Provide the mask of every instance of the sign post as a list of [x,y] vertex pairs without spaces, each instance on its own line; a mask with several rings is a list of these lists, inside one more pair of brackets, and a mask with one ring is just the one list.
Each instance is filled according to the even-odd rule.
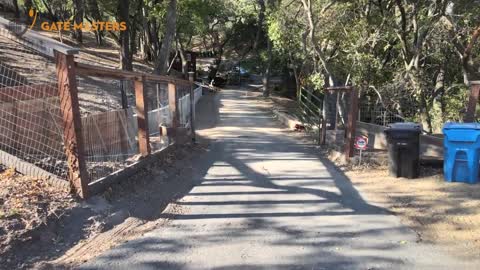
[[368,147],[368,137],[366,136],[357,136],[355,139],[354,147],[360,151],[359,164],[360,166],[362,159],[362,151],[367,149]]

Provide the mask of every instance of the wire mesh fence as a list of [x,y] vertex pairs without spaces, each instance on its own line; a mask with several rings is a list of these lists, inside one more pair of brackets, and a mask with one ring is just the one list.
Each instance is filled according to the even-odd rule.
[[300,116],[304,123],[306,123],[309,127],[313,128],[315,127],[320,128],[321,126],[322,113],[323,103],[323,95],[319,96],[315,93],[313,91],[309,91],[303,88],[302,89],[299,95],[298,100],[301,109],[300,112]]
[[[301,89],[298,99],[300,107],[300,118],[311,130],[317,130],[321,124],[321,120],[324,115],[326,121],[327,130],[338,130],[345,129],[350,106],[350,95],[346,92],[327,92],[322,93]],[[364,101],[359,104],[358,121],[379,125],[386,126],[392,123],[406,121],[403,117],[384,107],[379,101],[374,102]]]
[[302,122],[305,126],[306,131],[313,135],[319,144],[320,142],[320,132],[322,127],[323,113],[323,98],[325,97],[307,89],[303,88],[300,90],[298,98],[299,108],[297,115]]
[[134,116],[134,107],[131,107],[135,99],[132,88],[133,88],[130,82],[117,79],[98,76],[91,76],[77,75],[76,78],[79,95],[79,107],[81,115],[82,130],[81,135],[83,140],[88,179],[90,183],[107,176],[114,172],[122,169],[135,162],[135,158],[139,153],[137,139],[137,128]]
[[299,112],[300,119],[305,126],[305,130],[314,136],[319,144],[333,144],[344,148],[346,158],[354,155],[353,147],[358,110],[358,92],[354,87],[348,86],[342,87],[331,87],[327,88],[322,91],[314,91],[303,88],[299,91],[298,100],[300,114]]
[[93,114],[131,107],[135,105],[135,97],[133,89],[133,86],[130,81],[124,81],[117,79],[108,78],[97,76],[89,76],[77,75],[76,77],[80,110],[82,117]]
[[[148,122],[151,146],[153,151],[161,150],[168,146],[171,142],[167,136],[163,136],[160,132],[160,127],[163,126],[165,127],[172,126],[173,118],[170,107],[168,103],[168,84],[162,84],[164,83],[158,85],[155,92],[157,100],[148,112]],[[191,86],[187,85],[177,85],[176,88],[178,99],[178,114],[180,127],[190,128],[191,114],[191,110],[192,106],[190,96],[190,92]],[[202,95],[202,88],[200,86],[194,89],[194,104],[196,104]]]
[[171,126],[172,122],[172,116],[168,105],[169,101],[168,96],[168,82],[152,82],[147,81],[144,85],[147,94],[149,98],[147,98],[148,118],[148,128],[150,139],[150,146],[153,152],[161,150],[168,146],[170,143],[169,138],[161,133],[160,126]]
[[[94,84],[99,81],[99,77],[81,75],[77,80],[80,93],[80,110],[82,114],[82,132],[85,150],[87,170],[90,184],[115,172],[123,169],[138,161],[141,155],[139,147],[138,134],[138,111],[134,87],[130,80],[122,81],[103,77],[100,84]],[[146,96],[147,122],[150,148],[153,153],[164,149],[172,143],[169,137],[161,133],[161,126],[168,127],[172,126],[173,117],[169,104],[169,83],[144,80],[143,85],[143,90]],[[175,86],[178,103],[178,113],[180,127],[189,127],[191,115],[190,92],[191,86],[179,84]],[[196,88],[196,101],[201,97],[201,88]],[[91,98],[92,94],[98,98]]]
[[[129,71],[123,71],[78,63],[74,57],[78,50],[42,37],[37,40],[34,35],[26,35],[30,40],[18,42],[13,38],[3,35],[9,31],[0,27],[0,163],[18,168],[27,166],[22,172],[33,176],[58,178],[70,181],[74,190],[82,197],[87,197],[91,186],[103,178],[116,175],[122,170],[157,151],[165,148],[171,144],[170,138],[178,139],[175,134],[183,129],[193,131],[194,106],[202,94],[202,87],[193,90],[191,82],[169,77]],[[162,134],[160,126],[171,127],[172,134]],[[32,63],[17,59],[33,59]]]
[[82,118],[82,131],[85,150],[85,158],[90,182],[97,180],[110,174],[126,167],[136,161],[135,157],[139,154],[138,145],[136,138],[137,131],[136,120],[131,109],[120,109],[97,114],[93,114]]
[[[30,170],[34,176],[44,176],[49,173],[61,179],[67,179],[68,170],[65,153],[63,147],[63,134],[62,119],[55,72],[55,63],[37,52],[0,35],[0,149],[4,159],[8,155],[15,156],[19,160],[8,165],[17,168],[21,167],[21,160],[33,165]],[[34,64],[17,60],[20,59],[33,59]]]
[[367,102],[362,102],[359,106],[359,121],[383,126],[387,126],[392,123],[400,122],[404,122],[406,120],[399,115],[385,108],[381,103],[377,102],[373,103]]
[[192,89],[190,85],[182,84],[184,85],[178,85],[177,87],[177,91],[179,91],[179,105],[178,103],[179,109],[179,123],[181,127],[188,128],[190,127],[190,112],[191,106],[190,93]]
[[[344,91],[324,91],[322,92],[310,90],[303,88],[299,91],[298,101],[300,110],[299,117],[302,122],[305,126],[306,131],[312,134],[315,140],[319,143],[325,140],[332,142],[342,142],[345,137],[349,112],[351,106],[349,93]],[[324,133],[322,135],[322,129],[325,129]]]

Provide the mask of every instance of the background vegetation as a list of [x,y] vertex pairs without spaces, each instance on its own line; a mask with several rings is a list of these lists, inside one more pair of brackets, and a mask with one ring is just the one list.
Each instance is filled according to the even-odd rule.
[[[120,68],[132,70],[132,56],[137,55],[154,66],[156,74],[166,74],[168,70],[168,59],[171,52],[176,51],[183,59],[185,51],[193,50],[216,57],[216,64],[210,71],[210,77],[214,77],[223,58],[236,59],[253,72],[263,74],[264,94],[269,95],[269,78],[271,74],[281,75],[285,82],[293,81],[293,86],[282,91],[291,97],[302,87],[321,93],[323,86],[355,85],[361,89],[361,101],[371,105],[379,103],[407,120],[421,121],[429,132],[438,132],[444,121],[462,119],[471,80],[480,80],[480,50],[477,42],[480,30],[480,0],[286,0],[131,0],[2,0],[3,6],[8,7],[19,17],[25,17],[28,10],[32,7],[41,12],[42,16],[52,21],[84,21],[109,20],[126,21],[129,27],[127,32],[95,32],[96,42],[100,47],[107,36],[117,41],[120,52]],[[82,31],[70,33],[82,44]]]

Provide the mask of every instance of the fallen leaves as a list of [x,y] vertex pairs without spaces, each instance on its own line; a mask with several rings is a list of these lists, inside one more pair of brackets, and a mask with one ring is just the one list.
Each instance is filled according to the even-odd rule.
[[0,180],[4,179],[8,179],[12,177],[16,174],[16,172],[15,168],[10,167],[0,174]]
[[0,236],[0,254],[2,253],[2,249],[8,246],[9,242],[20,237],[29,230],[33,229],[45,223],[50,216],[56,216],[73,205],[75,201],[72,199],[71,195],[62,190],[51,185],[47,180],[24,176],[17,174],[14,168],[10,168],[0,173],[0,230],[6,231],[5,235]]

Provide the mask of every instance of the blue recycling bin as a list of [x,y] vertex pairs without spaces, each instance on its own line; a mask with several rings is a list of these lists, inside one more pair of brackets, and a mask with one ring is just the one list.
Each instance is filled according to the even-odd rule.
[[480,124],[474,123],[446,123],[443,128],[443,132],[445,136],[444,141],[444,176],[446,181],[451,182],[464,182],[473,184],[478,182],[479,175],[480,141]]

